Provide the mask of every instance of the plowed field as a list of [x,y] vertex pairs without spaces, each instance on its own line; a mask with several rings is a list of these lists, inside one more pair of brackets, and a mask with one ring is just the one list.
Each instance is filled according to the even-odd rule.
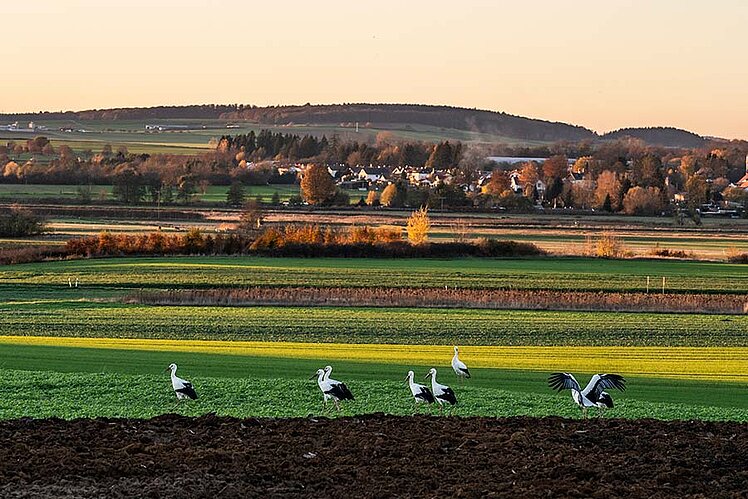
[[745,497],[748,492],[748,425],[736,423],[680,422],[641,420],[593,419],[587,421],[556,418],[477,418],[397,417],[377,415],[331,419],[232,419],[209,415],[197,418],[168,415],[149,420],[98,419],[64,420],[15,420],[0,422],[0,496],[5,497],[318,497],[637,497]]

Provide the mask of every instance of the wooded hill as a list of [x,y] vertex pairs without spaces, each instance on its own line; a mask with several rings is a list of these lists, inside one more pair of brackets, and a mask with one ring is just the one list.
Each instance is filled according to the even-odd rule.
[[262,107],[239,105],[213,105],[163,106],[144,108],[120,108],[96,110],[13,114],[0,114],[0,121],[30,120],[145,120],[192,119],[218,119],[228,121],[247,121],[264,125],[310,124],[329,125],[345,124],[351,126],[356,123],[377,128],[406,128],[410,126],[429,126],[496,135],[519,140],[549,142],[591,140],[611,140],[630,136],[651,144],[673,147],[702,147],[707,140],[691,132],[674,128],[627,128],[601,135],[581,126],[522,117],[499,112],[444,106],[405,104],[345,104],[315,105],[307,104],[300,106],[276,106]]

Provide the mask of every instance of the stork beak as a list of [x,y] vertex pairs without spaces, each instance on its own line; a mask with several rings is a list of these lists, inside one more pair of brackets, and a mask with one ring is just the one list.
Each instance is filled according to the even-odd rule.
[[170,369],[168,366],[167,368],[165,368],[163,372],[167,372],[171,370]]
[[424,375],[424,379],[429,378],[429,377],[431,374],[432,373],[428,373],[425,377]]
[[309,378],[311,380],[316,378],[318,375],[319,374],[315,373]]

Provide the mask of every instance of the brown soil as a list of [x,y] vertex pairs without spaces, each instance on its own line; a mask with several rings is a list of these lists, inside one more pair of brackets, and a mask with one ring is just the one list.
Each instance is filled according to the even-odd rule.
[[593,420],[513,418],[507,419],[368,416],[335,419],[241,420],[207,415],[196,419],[167,414],[152,420],[20,420],[0,422],[0,497],[297,497],[648,497],[748,497],[748,424],[731,423]]

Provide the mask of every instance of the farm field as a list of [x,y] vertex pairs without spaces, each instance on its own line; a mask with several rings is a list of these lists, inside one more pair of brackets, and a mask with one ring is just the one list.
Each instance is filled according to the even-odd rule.
[[[748,370],[748,315],[587,312],[445,308],[253,306],[242,307],[142,305],[122,302],[124,297],[150,290],[256,286],[308,286],[379,287],[384,279],[388,286],[538,289],[642,290],[648,275],[666,277],[669,291],[745,294],[748,271],[745,266],[703,262],[608,260],[575,258],[418,260],[356,259],[284,259],[249,257],[177,257],[75,260],[4,266],[0,277],[0,419],[27,415],[72,417],[101,416],[149,417],[169,412],[174,402],[167,376],[159,372],[170,362],[180,363],[180,374],[196,382],[201,399],[179,410],[190,416],[210,412],[230,416],[305,416],[321,408],[316,383],[307,379],[316,368],[329,363],[359,396],[343,414],[362,414],[377,411],[405,415],[413,411],[402,378],[409,367],[420,373],[433,365],[440,367],[440,379],[455,386],[462,400],[450,413],[462,416],[554,415],[579,417],[568,393],[556,395],[545,386],[549,371],[572,371],[584,379],[592,372],[620,372],[629,379],[629,390],[615,394],[615,416],[628,418],[695,419],[748,421],[748,409],[741,396]],[[453,344],[463,345],[463,358],[475,372],[473,380],[459,386],[448,365]],[[124,397],[109,389],[116,382],[124,386]],[[69,288],[69,280],[79,279],[79,288]],[[394,399],[389,392],[403,393]]]
[[[216,139],[223,135],[247,134],[251,131],[258,133],[263,129],[289,134],[310,135],[331,137],[336,134],[341,141],[375,142],[378,132],[389,132],[399,140],[436,142],[446,140],[468,142],[499,142],[507,144],[540,145],[545,142],[524,140],[493,134],[415,124],[400,123],[394,124],[378,123],[371,127],[361,127],[357,133],[352,127],[342,127],[338,124],[280,125],[210,119],[136,120],[118,120],[114,121],[104,120],[40,120],[35,123],[50,129],[33,133],[3,131],[0,140],[25,140],[37,135],[43,135],[49,138],[55,146],[66,144],[77,151],[89,150],[98,151],[106,144],[110,144],[115,152],[119,146],[126,146],[129,152],[155,154],[196,154],[201,149],[209,149],[211,139]],[[189,125],[194,129],[157,132],[145,132],[145,124],[178,125]],[[86,132],[60,132],[59,127],[72,127]]]
[[[661,291],[661,278],[666,277],[666,292],[729,293],[744,294],[748,288],[748,266],[722,263],[654,260],[613,260],[577,258],[495,259],[378,259],[231,257],[163,257],[74,260],[12,265],[0,268],[0,301],[33,299],[39,295],[70,299],[87,299],[128,293],[141,289],[158,289],[260,286],[379,287],[384,281],[388,287],[450,287],[487,289],[536,289],[622,291],[646,291],[647,275],[651,278],[651,292]],[[80,278],[81,288],[74,290],[67,289],[68,278]]]
[[0,334],[25,336],[112,337],[123,338],[168,339],[367,343],[499,345],[662,346],[715,346],[748,347],[748,315],[722,315],[511,310],[324,307],[240,307],[162,306],[40,300],[2,304],[0,308]]
[[238,419],[207,415],[197,418],[168,415],[149,420],[116,419],[24,420],[0,422],[0,437],[14,442],[0,449],[0,495],[15,496],[19,491],[36,497],[131,496],[134,489],[142,496],[195,497],[253,496],[272,497],[367,497],[371,495],[421,497],[495,496],[502,497],[643,497],[655,491],[658,497],[696,497],[714,495],[715,486],[724,497],[742,496],[747,478],[745,424],[690,421],[619,420],[575,421],[559,418],[466,418],[400,417],[377,414],[333,419],[312,417],[293,419]]
[[[194,382],[199,395],[198,401],[181,404],[179,412],[185,415],[197,415],[209,412],[240,417],[299,417],[322,412],[321,397],[315,382],[307,378],[318,368],[332,361],[335,366],[335,377],[344,380],[357,397],[346,405],[343,414],[360,414],[379,411],[403,415],[412,414],[413,406],[403,377],[409,368],[422,376],[431,364],[440,367],[440,381],[453,385],[459,401],[449,412],[454,415],[531,415],[535,416],[558,415],[573,418],[581,416],[568,393],[556,394],[546,386],[547,370],[528,370],[475,368],[474,378],[461,385],[448,368],[449,348],[441,361],[425,365],[395,358],[385,362],[359,362],[327,356],[319,349],[315,358],[278,357],[203,353],[196,349],[188,351],[166,351],[157,349],[110,349],[10,344],[0,344],[0,360],[3,383],[0,387],[0,419],[27,416],[43,417],[54,416],[69,418],[97,416],[126,417],[150,417],[174,410],[174,396],[164,366],[175,361],[180,367],[179,373]],[[628,390],[614,395],[617,405],[610,414],[630,418],[748,420],[748,402],[739,396],[744,384],[682,377],[672,379],[628,375]],[[588,377],[579,370],[580,379]]]

